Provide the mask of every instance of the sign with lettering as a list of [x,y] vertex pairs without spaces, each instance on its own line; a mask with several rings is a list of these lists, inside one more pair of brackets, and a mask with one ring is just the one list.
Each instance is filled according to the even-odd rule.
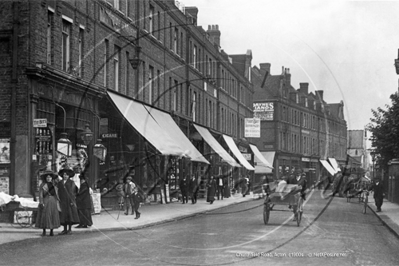
[[274,119],[274,103],[272,102],[264,102],[262,103],[253,103],[254,118],[258,118],[262,121],[270,121]]
[[101,213],[101,193],[95,193],[95,192],[91,194],[92,199],[94,208],[94,213],[97,214]]
[[101,134],[101,138],[103,139],[112,138],[118,138],[118,133],[103,133],[105,134]]
[[41,118],[43,119],[33,119],[33,127],[36,128],[46,128],[47,126],[47,119],[45,118]]
[[245,137],[252,138],[260,138],[260,119],[258,118],[245,118]]

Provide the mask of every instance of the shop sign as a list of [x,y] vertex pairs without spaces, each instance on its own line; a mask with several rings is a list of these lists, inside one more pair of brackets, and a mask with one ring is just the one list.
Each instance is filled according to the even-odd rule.
[[101,138],[103,139],[114,138],[118,138],[118,133],[103,133],[105,134],[101,134]]
[[310,162],[310,158],[304,158],[304,156],[301,160],[304,162]]
[[36,128],[46,128],[47,126],[47,119],[45,118],[41,119],[33,119],[33,127]]
[[262,121],[271,121],[273,120],[274,112],[274,103],[272,102],[262,102],[260,103],[253,103],[254,118],[257,118],[261,120]]
[[251,161],[251,154],[249,153],[242,153],[243,157],[248,161]]
[[248,138],[260,138],[260,119],[258,118],[245,118],[245,137]]

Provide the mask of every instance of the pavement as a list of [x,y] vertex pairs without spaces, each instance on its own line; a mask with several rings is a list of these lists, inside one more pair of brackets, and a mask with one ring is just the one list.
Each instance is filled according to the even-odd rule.
[[[93,225],[87,228],[73,228],[77,225],[72,226],[72,234],[78,234],[92,232],[127,230],[133,230],[165,223],[187,218],[222,208],[231,205],[254,200],[260,198],[256,195],[247,195],[244,197],[240,194],[236,194],[222,200],[216,200],[211,204],[207,202],[205,198],[198,199],[196,204],[192,204],[190,200],[185,205],[180,202],[175,202],[164,204],[157,203],[145,204],[141,206],[139,210],[141,214],[140,219],[134,219],[136,215],[125,215],[123,210],[112,210],[102,209],[100,214],[96,214],[92,215]],[[16,241],[28,239],[41,238],[42,229],[36,228],[32,226],[23,227],[18,224],[4,223],[0,223],[0,245]],[[54,229],[54,237],[63,230],[62,225],[59,229]]]
[[[165,204],[156,203],[143,205],[140,209],[141,215],[140,219],[134,219],[136,215],[125,215],[123,210],[102,210],[100,214],[96,214],[92,216],[93,222],[93,226],[83,229],[72,228],[73,234],[79,234],[93,232],[109,231],[128,230],[133,230],[165,223],[187,218],[222,208],[231,205],[259,199],[259,195],[248,195],[244,197],[240,194],[236,194],[222,200],[215,200],[213,204],[207,203],[204,198],[198,199],[197,204],[192,204],[190,200],[186,205],[180,202],[176,202]],[[18,224],[0,223],[0,245],[22,240],[29,239],[41,238],[42,230],[34,227],[35,226],[22,227]],[[382,206],[382,212],[377,212],[372,194],[369,195],[369,211],[378,217],[385,226],[395,235],[399,238],[399,205],[385,200]],[[55,235],[62,231],[62,227],[54,230]]]

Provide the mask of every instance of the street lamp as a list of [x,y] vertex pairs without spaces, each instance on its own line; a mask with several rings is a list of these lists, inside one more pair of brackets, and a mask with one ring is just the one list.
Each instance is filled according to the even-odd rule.
[[140,58],[141,47],[139,46],[136,47],[136,52],[134,58],[130,59],[129,60],[129,61],[131,65],[134,70],[137,70],[139,66],[142,61]]
[[64,108],[60,105],[56,103],[54,104],[59,107],[63,110],[64,114],[64,119],[63,132],[61,133],[61,137],[57,142],[57,151],[62,154],[63,154],[68,157],[70,157],[72,154],[72,143],[68,138],[68,136],[66,132],[65,133],[66,117],[66,112]]
[[87,145],[92,141],[93,137],[93,133],[90,129],[89,124],[87,124],[85,125],[85,129],[81,134],[80,132],[80,137],[84,143],[86,145]]
[[96,144],[94,145],[93,150],[93,154],[102,161],[106,161],[105,160],[107,153],[107,148],[100,142],[103,140],[99,139],[98,139]]

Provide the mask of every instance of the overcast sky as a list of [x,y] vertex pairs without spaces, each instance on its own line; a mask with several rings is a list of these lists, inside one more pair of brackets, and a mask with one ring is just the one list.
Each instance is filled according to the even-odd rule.
[[371,110],[391,104],[389,96],[398,90],[398,78],[394,66],[394,59],[398,57],[399,41],[399,1],[389,1],[286,0],[180,0],[186,6],[195,6],[199,9],[198,24],[206,30],[209,25],[218,25],[221,32],[221,47],[228,54],[242,54],[251,49],[253,57],[252,64],[257,66],[261,63],[271,63],[271,75],[280,75],[283,66],[290,69],[292,86],[297,89],[300,82],[309,82],[309,91],[324,90],[324,100],[329,103],[345,102],[344,114],[348,124],[348,129],[363,129],[366,124],[370,122]]

